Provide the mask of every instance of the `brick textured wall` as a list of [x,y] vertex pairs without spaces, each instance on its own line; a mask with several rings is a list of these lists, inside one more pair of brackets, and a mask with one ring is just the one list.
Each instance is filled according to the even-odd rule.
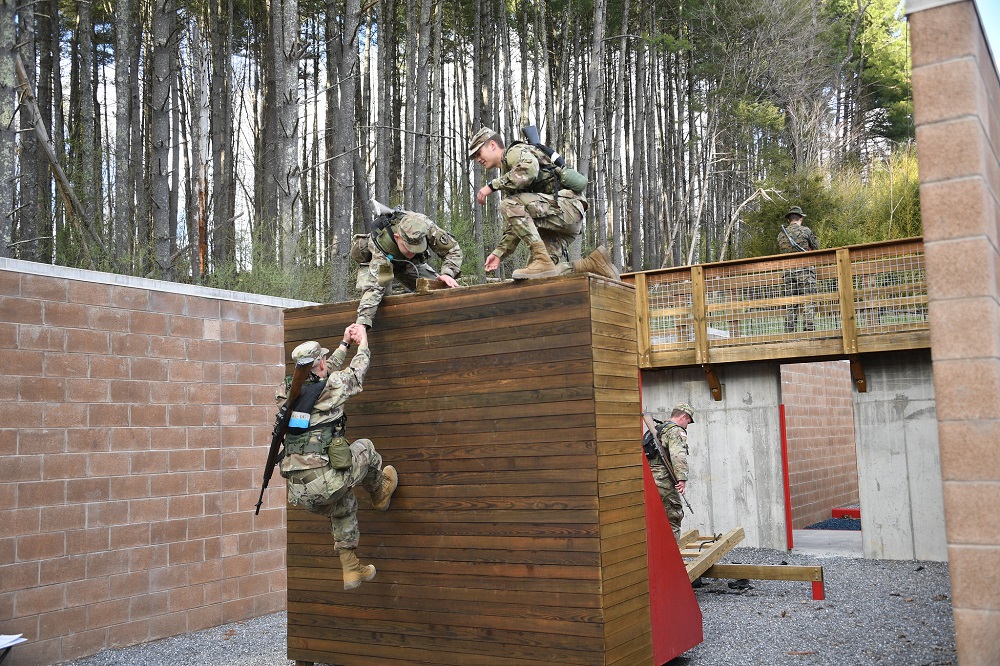
[[275,474],[262,514],[253,516],[274,412],[274,389],[283,375],[283,316],[279,301],[159,282],[5,261],[0,267],[0,445],[4,471],[0,478],[0,634],[23,633],[30,641],[11,652],[12,665],[48,664],[88,655],[105,648],[143,642],[281,610],[285,604],[283,480]]
[[1000,81],[973,2],[965,1],[944,5],[926,0],[910,0],[910,14],[914,100],[921,201],[927,268],[931,342],[949,559],[958,654],[961,664],[1000,664],[1000,468],[1000,158]]
[[848,363],[840,361],[783,365],[781,369],[782,401],[785,407],[788,454],[789,481],[794,529],[800,529],[831,517],[831,508],[857,503],[859,496],[856,445],[853,415],[853,385]]

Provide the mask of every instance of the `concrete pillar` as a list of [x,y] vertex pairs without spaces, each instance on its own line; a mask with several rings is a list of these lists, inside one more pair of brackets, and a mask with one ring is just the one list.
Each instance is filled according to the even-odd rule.
[[947,560],[940,461],[931,357],[928,349],[866,356],[863,361],[869,392],[855,394],[855,416],[864,556],[868,558],[895,559]]
[[695,421],[688,429],[690,471],[687,495],[695,513],[684,517],[682,530],[692,529],[715,534],[743,526],[746,536],[743,546],[783,549],[787,548],[779,418],[780,388],[779,364],[773,363],[724,365],[715,370],[724,388],[724,400],[713,402],[703,371],[699,368],[647,370],[642,373],[643,406],[662,420],[668,418],[673,405],[682,401],[689,402],[696,412]]

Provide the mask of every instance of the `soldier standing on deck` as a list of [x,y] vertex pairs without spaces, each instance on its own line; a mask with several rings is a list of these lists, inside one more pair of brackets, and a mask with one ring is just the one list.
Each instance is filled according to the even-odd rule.
[[[800,207],[791,207],[786,215],[787,227],[782,226],[777,238],[779,250],[783,253],[803,252],[820,249],[819,242],[814,232],[808,227],[802,225],[805,215]],[[783,275],[786,296],[799,296],[819,293],[815,267],[808,266],[800,268],[786,270]],[[802,311],[803,331],[814,331],[814,326],[815,303],[809,302],[786,305],[785,330],[788,334],[796,331],[799,311]]]
[[[289,503],[330,518],[335,548],[341,560],[345,591],[375,578],[376,572],[374,565],[361,565],[355,553],[360,537],[357,516],[358,505],[352,488],[359,485],[369,492],[375,510],[388,510],[392,494],[397,486],[397,474],[392,466],[382,467],[382,459],[369,439],[360,439],[348,444],[344,406],[348,399],[362,391],[362,383],[370,362],[366,328],[352,323],[345,331],[343,340],[327,361],[328,350],[315,341],[304,342],[292,351],[292,361],[298,364],[312,360],[312,372],[292,410],[279,469],[281,476],[287,479],[287,494]],[[346,357],[346,352],[352,342],[358,343],[358,350],[347,370],[340,370]],[[282,403],[289,392],[290,378],[278,389],[277,400]]]

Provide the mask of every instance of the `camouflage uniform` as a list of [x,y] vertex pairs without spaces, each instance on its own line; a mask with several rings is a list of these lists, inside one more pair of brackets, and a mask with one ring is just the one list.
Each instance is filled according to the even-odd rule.
[[356,286],[361,295],[356,322],[371,328],[373,319],[390,283],[394,277],[409,291],[415,291],[418,277],[434,278],[439,274],[427,264],[431,251],[442,259],[441,274],[457,279],[460,275],[463,258],[462,250],[453,236],[436,225],[426,216],[413,212],[406,212],[392,224],[393,233],[398,233],[406,239],[409,233],[411,240],[426,239],[424,250],[410,259],[400,256],[389,259],[372,240],[370,234],[360,234],[355,236],[351,254],[360,262]]
[[[666,511],[675,538],[679,539],[682,519],[684,515],[681,497],[670,477],[666,467],[657,456],[649,460],[650,467],[654,481],[658,489],[661,501]],[[685,428],[672,421],[667,421],[660,432],[659,437],[662,448],[667,453],[678,481],[686,481],[688,477],[688,447],[686,439],[687,435]]]
[[[800,224],[790,224],[782,228],[777,237],[779,250],[783,253],[802,252],[819,249],[819,243],[815,234],[811,229]],[[815,266],[784,270],[783,279],[786,296],[796,296],[819,293]],[[785,316],[785,332],[790,333],[796,331],[799,312],[801,310],[804,331],[814,331],[815,302],[807,302],[787,305]]]
[[[558,175],[551,169],[543,169],[549,162],[540,149],[528,144],[516,143],[505,149],[501,165],[501,175],[489,182],[491,188],[505,193],[499,207],[506,224],[502,237],[493,253],[501,259],[513,253],[519,243],[543,242],[554,264],[568,261],[568,246],[579,235],[588,203],[583,197],[568,189],[559,189]],[[562,270],[568,272],[573,269],[567,264]]]
[[[326,453],[286,454],[280,462],[279,473],[287,479],[287,502],[331,519],[336,550],[357,548],[360,534],[357,519],[358,504],[352,489],[359,484],[369,492],[375,492],[382,484],[382,459],[369,439],[360,439],[350,444],[351,462],[348,469],[333,469]],[[328,375],[325,385],[311,411],[309,422],[311,437],[319,437],[322,429],[313,429],[316,425],[332,424],[343,416],[344,406],[348,398],[361,392],[363,379],[369,367],[370,353],[367,346],[360,347],[347,370],[340,370],[346,358],[345,346],[339,346],[327,360],[333,369]],[[279,403],[286,399],[291,377],[279,388],[276,397]],[[313,383],[321,380],[313,373],[308,381]]]

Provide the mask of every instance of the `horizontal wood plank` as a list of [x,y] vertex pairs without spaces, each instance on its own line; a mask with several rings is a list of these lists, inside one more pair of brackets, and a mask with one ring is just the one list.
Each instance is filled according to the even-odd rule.
[[[379,574],[359,590],[345,591],[328,519],[290,506],[287,512],[287,575],[290,657],[336,664],[432,664],[466,666],[606,665],[610,655],[651,653],[641,457],[634,288],[584,274],[564,277],[445,290],[384,298],[369,336],[373,359],[361,392],[347,403],[348,438],[371,438],[386,464],[395,465],[401,481],[388,512],[372,511],[367,494],[359,489],[360,560],[375,565]],[[316,339],[332,349],[355,316],[356,302],[286,311],[286,356],[301,340]]]

